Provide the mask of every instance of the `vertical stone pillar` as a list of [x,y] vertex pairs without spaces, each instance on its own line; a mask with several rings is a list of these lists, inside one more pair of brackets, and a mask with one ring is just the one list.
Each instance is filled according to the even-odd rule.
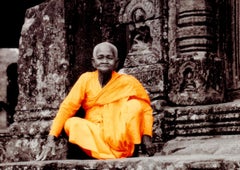
[[[224,80],[223,73],[224,69],[222,59],[217,54],[216,36],[217,32],[216,26],[214,21],[215,17],[215,1],[203,0],[183,0],[179,1],[168,1],[173,15],[175,12],[175,18],[171,18],[169,24],[169,28],[175,28],[169,31],[171,36],[169,41],[170,42],[169,71],[168,73],[169,89],[168,97],[171,102],[178,105],[192,105],[212,103],[218,103],[223,101],[224,93]],[[172,32],[176,30],[176,34]],[[174,2],[176,6],[173,6]]]
[[165,99],[165,92],[166,56],[162,45],[164,32],[163,27],[162,5],[159,1],[145,0],[134,0],[126,2],[122,2],[119,17],[119,22],[127,25],[127,32],[128,36],[126,40],[128,44],[128,52],[125,60],[124,65],[120,72],[130,74],[136,77],[143,85],[149,94],[154,108],[154,114],[155,120],[153,129],[154,139],[156,141],[161,140],[161,131],[160,126],[158,121],[161,115],[158,114],[158,110],[160,107],[158,103],[160,99]]
[[[56,113],[60,103],[66,95],[67,78],[69,67],[68,60],[66,53],[64,10],[64,0],[52,0],[31,8],[27,10],[24,24],[22,28],[21,37],[19,44],[19,58],[18,63],[19,81],[19,94],[15,117],[15,122],[10,127],[10,134],[11,138],[5,143],[4,152],[6,154],[4,157],[6,162],[22,161],[35,160],[37,155],[42,151],[41,149],[45,142],[52,119]],[[62,138],[58,144],[57,155],[53,158],[49,159],[63,159],[66,155],[66,141]]]

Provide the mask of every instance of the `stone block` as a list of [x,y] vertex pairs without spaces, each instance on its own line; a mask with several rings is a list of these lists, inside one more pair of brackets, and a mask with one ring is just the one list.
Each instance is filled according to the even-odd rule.
[[144,52],[135,54],[129,53],[126,59],[125,58],[124,67],[132,67],[148,65],[157,64],[159,61],[158,57],[152,53],[147,51],[147,52],[142,51]]
[[166,71],[164,65],[158,64],[154,64],[156,65],[141,65],[136,67],[124,68],[119,71],[121,73],[126,73],[132,75],[138,79],[143,85],[150,94],[148,95],[150,95],[153,93],[158,93],[155,95],[160,96],[164,96],[165,88],[164,84],[165,82],[164,76]]
[[21,37],[19,44],[19,56],[18,65],[19,79],[19,93],[17,110],[30,110],[46,108],[56,108],[65,96],[66,94],[67,75],[68,75],[69,64],[66,57],[66,46],[65,37],[66,35],[64,19],[64,1],[49,1],[27,9],[25,17],[25,21],[22,28]]
[[[33,138],[24,137],[18,138],[20,137],[12,137],[10,141],[6,141],[5,145],[4,150],[5,153],[3,162],[12,162],[29,161],[36,160],[36,157],[41,154],[43,146],[46,144],[46,139],[45,139],[38,137],[31,137]],[[55,160],[57,159],[62,160],[66,159],[67,153],[67,142],[66,138],[62,138],[55,144],[57,145],[56,152],[58,154],[49,156],[46,158],[50,160]]]
[[239,122],[240,114],[240,105],[238,99],[237,101],[219,104],[205,105],[192,106],[180,107],[164,107],[163,128],[163,135],[169,135],[174,129],[174,136],[186,136],[207,135],[221,135],[226,134],[224,135],[235,134],[240,134],[240,127],[239,129],[240,121]]

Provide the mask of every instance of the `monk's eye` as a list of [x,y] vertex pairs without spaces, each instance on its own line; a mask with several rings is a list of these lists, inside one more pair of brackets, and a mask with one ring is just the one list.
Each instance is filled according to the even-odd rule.
[[99,59],[103,59],[105,57],[103,55],[99,55],[95,58]]
[[112,55],[108,55],[107,58],[108,59],[112,60],[113,58],[114,60],[114,56]]

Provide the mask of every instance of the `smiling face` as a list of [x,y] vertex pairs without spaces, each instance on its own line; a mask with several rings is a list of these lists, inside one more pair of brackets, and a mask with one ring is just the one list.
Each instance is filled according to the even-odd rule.
[[108,73],[113,71],[117,68],[118,64],[118,59],[114,52],[114,50],[110,45],[106,43],[101,43],[103,44],[98,45],[94,52],[95,52],[92,59],[92,63],[93,67],[97,69],[100,72],[104,73]]

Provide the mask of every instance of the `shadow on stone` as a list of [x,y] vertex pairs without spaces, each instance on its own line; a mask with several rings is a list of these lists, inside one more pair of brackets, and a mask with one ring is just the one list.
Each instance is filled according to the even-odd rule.
[[88,155],[78,146],[74,144],[68,142],[68,146],[67,159],[77,159],[81,160],[92,159],[96,159],[94,158],[93,158]]

